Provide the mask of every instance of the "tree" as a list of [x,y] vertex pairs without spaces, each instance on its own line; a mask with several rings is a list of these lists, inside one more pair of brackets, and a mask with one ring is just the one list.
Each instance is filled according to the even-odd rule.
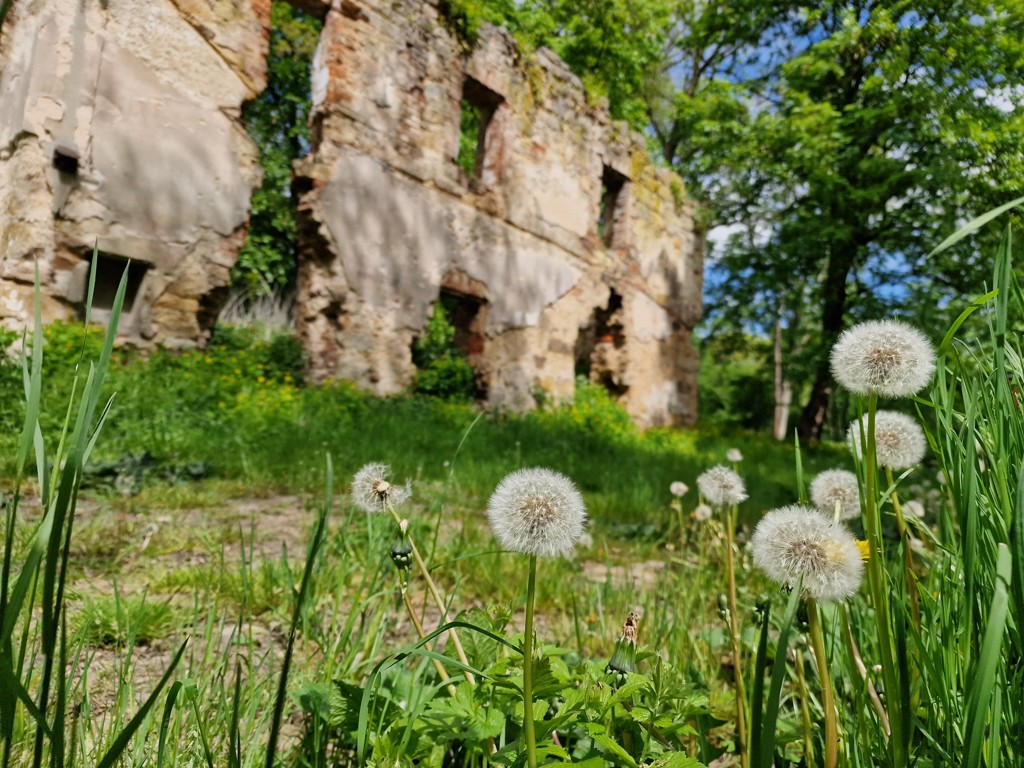
[[582,79],[590,95],[608,98],[611,117],[628,121],[636,130],[645,131],[649,128],[644,86],[651,73],[658,70],[663,62],[677,0],[521,0],[442,0],[441,10],[467,43],[472,45],[479,23],[483,21],[504,27],[512,33],[523,50],[530,51],[542,46],[550,48]]
[[258,145],[264,176],[262,186],[253,194],[247,240],[240,252],[233,274],[234,282],[252,295],[267,293],[276,288],[289,288],[294,282],[297,234],[295,206],[291,189],[293,160],[309,152],[308,118],[310,101],[310,74],[312,57],[320,35],[321,25],[315,18],[297,10],[286,2],[275,0],[271,7],[271,30],[266,89],[243,108],[243,121],[247,131]]
[[752,9],[738,27],[714,23],[716,13],[730,18],[725,8],[681,6],[689,14],[674,44],[683,77],[668,70],[652,100],[651,120],[665,156],[687,177],[709,206],[712,223],[733,223],[738,230],[724,247],[710,286],[710,315],[727,328],[754,327],[768,334],[776,321],[784,324],[787,350],[803,349],[795,363],[813,380],[798,425],[803,436],[820,437],[832,389],[827,351],[849,321],[865,315],[914,315],[913,307],[931,306],[925,321],[935,322],[935,305],[947,297],[978,290],[988,273],[967,245],[939,261],[926,259],[927,253],[959,220],[1018,194],[1024,184],[1022,146],[1020,7],[1010,2],[868,2],[782,3],[762,12]]
[[[879,296],[879,289],[923,275],[957,293],[978,291],[989,272],[974,270],[968,249],[960,249],[954,258],[927,264],[926,255],[942,236],[969,215],[1018,195],[1024,179],[1020,141],[1020,37],[1011,30],[1020,20],[1006,9],[968,0],[960,3],[837,3],[807,17],[802,29],[814,42],[782,67],[778,87],[779,108],[768,128],[780,169],[803,182],[800,188],[787,190],[772,234],[803,280],[815,286],[820,335],[811,349],[817,360],[814,383],[798,425],[802,436],[819,437],[833,385],[826,354],[855,311],[850,305],[851,293],[874,315],[898,313],[898,307]],[[1004,158],[992,157],[993,148],[1002,141],[1013,152]]]

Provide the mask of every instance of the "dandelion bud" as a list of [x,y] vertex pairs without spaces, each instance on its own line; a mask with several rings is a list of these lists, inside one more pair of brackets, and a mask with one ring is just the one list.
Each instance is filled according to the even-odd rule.
[[718,612],[723,621],[728,621],[730,613],[728,598],[726,594],[719,594],[717,601]]
[[571,552],[583,534],[586,521],[585,503],[575,484],[566,476],[545,468],[521,469],[508,475],[499,483],[488,502],[487,513],[494,535],[506,550],[541,556],[565,555]]
[[875,394],[889,398],[913,396],[928,384],[935,366],[932,347],[924,335],[914,327],[897,320],[881,320],[861,323],[845,331],[839,338],[831,351],[831,367],[836,380],[849,391],[864,396]]
[[412,548],[411,543],[408,537],[404,535],[396,539],[392,544],[390,554],[392,561],[399,570],[408,571],[412,563]]
[[[877,461],[880,466],[895,471],[901,471],[917,464],[924,458],[926,450],[926,442],[923,432],[914,419],[904,414],[892,411],[880,410],[875,414],[875,441]],[[862,425],[860,421],[856,420],[851,424],[849,431],[849,439],[855,454],[862,457],[861,438]],[[863,431],[867,431],[867,416],[863,420]]]
[[636,664],[637,636],[639,618],[634,612],[630,612],[624,623],[622,633],[616,644],[611,658],[608,663],[605,672],[611,674],[625,675],[636,671]]
[[815,509],[795,505],[769,511],[759,522],[752,536],[753,560],[770,578],[784,586],[793,586],[802,579],[804,589],[809,596],[819,600],[841,601],[851,596],[859,586],[863,571],[861,552],[854,538],[845,527]]
[[718,507],[738,505],[748,498],[743,481],[737,473],[722,465],[717,465],[703,472],[697,479],[698,488],[705,501],[710,504]]

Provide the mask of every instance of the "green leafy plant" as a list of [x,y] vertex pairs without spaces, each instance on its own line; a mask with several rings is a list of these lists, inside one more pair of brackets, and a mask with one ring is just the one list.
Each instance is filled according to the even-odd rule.
[[[50,454],[40,424],[44,347],[38,274],[31,351],[22,358],[26,407],[17,455],[15,491],[5,502],[4,541],[0,589],[0,691],[0,738],[3,766],[10,765],[15,739],[30,738],[33,743],[31,765],[64,765],[67,754],[69,674],[69,650],[65,600],[72,533],[79,490],[85,466],[111,404],[101,405],[101,395],[125,292],[127,269],[114,299],[109,328],[95,360],[87,356],[88,345],[83,342],[59,441]],[[184,643],[151,693],[134,717],[114,735],[109,747],[96,758],[97,767],[106,768],[116,763],[167,683],[185,648]],[[23,483],[33,458],[43,512],[42,520],[35,524],[24,549],[16,548],[18,527],[26,524],[19,511]],[[89,280],[89,308],[95,284],[95,266]]]
[[433,312],[421,335],[413,344],[413,361],[417,368],[416,378],[413,388],[416,392],[455,401],[473,400],[475,375],[464,354],[454,343],[456,330],[450,322],[443,300],[439,299],[434,303]]

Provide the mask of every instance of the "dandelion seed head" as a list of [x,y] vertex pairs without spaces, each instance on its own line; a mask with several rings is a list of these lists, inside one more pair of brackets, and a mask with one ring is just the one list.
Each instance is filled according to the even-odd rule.
[[836,380],[849,391],[862,396],[874,394],[889,398],[913,396],[928,384],[935,367],[933,350],[925,335],[909,324],[895,320],[879,320],[861,323],[843,332],[831,351],[831,367]]
[[809,596],[822,601],[843,601],[855,593],[860,584],[864,568],[860,548],[846,527],[819,511],[809,507],[794,505],[769,511],[759,522],[751,538],[754,562],[773,580],[785,586],[794,585],[802,579],[804,589]]
[[727,451],[726,456],[727,460],[731,462],[736,463],[743,461],[743,454],[738,448],[732,448]]
[[680,497],[684,496],[688,492],[689,488],[686,484],[680,481],[675,481],[670,484],[670,492],[673,496]]
[[923,518],[925,515],[925,507],[920,501],[914,500],[908,500],[903,505],[903,510],[909,515],[919,518]]
[[572,480],[562,474],[546,468],[532,468],[512,472],[499,483],[488,502],[487,513],[494,534],[503,548],[507,550],[542,556],[566,555],[571,552],[584,532],[586,521],[586,509],[582,496]]
[[704,522],[710,519],[713,514],[712,508],[707,504],[702,504],[697,505],[693,512],[693,517],[699,521]]
[[743,481],[736,472],[722,465],[717,465],[702,473],[697,479],[698,489],[706,502],[717,507],[738,505],[748,498]]
[[851,519],[860,516],[860,502],[858,481],[856,475],[846,470],[838,469],[824,471],[816,476],[812,482],[810,488],[811,499],[815,506],[825,513],[834,515],[837,505],[839,506],[839,519]]
[[352,479],[351,492],[353,504],[367,512],[386,512],[389,506],[396,507],[406,501],[412,494],[409,485],[395,485],[389,481],[390,467],[382,463],[368,463],[358,470]]
[[[912,417],[898,412],[879,410],[875,416],[875,442],[878,465],[894,471],[901,471],[917,464],[923,460],[926,450],[926,440],[921,429]],[[855,454],[859,457],[864,456],[861,444],[861,420],[854,420],[849,429],[849,440]],[[867,431],[867,415],[863,417],[863,431]]]

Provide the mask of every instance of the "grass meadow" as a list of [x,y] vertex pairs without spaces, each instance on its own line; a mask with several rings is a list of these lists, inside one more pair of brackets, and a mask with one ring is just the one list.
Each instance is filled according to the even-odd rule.
[[[516,416],[416,395],[376,400],[341,382],[306,385],[294,341],[224,326],[205,350],[147,355],[117,348],[103,329],[58,324],[30,329],[0,373],[4,526],[0,612],[0,766],[66,766],[612,766],[1014,766],[1022,764],[1024,543],[1019,505],[1024,432],[1016,383],[1024,380],[1018,337],[1024,313],[1008,234],[994,261],[992,290],[964,303],[964,313],[944,339],[933,339],[937,367],[928,387],[897,402],[854,397],[866,428],[856,457],[846,444],[803,446],[752,433],[693,430],[637,430],[603,390],[581,383],[575,401]],[[834,467],[854,472],[858,494],[849,528],[864,555],[862,582],[838,599],[818,599],[811,574],[777,583],[753,562],[752,532],[768,510],[808,501],[812,479]],[[573,479],[586,503],[590,525],[571,556],[547,558],[500,550],[484,514],[493,490],[512,470],[546,466]],[[910,414],[927,442],[925,457],[906,469],[885,468],[872,431],[881,408]],[[741,477],[746,499],[715,499],[697,488],[697,478],[718,464]],[[370,487],[379,508],[349,489],[357,470],[375,461],[390,466]]]

